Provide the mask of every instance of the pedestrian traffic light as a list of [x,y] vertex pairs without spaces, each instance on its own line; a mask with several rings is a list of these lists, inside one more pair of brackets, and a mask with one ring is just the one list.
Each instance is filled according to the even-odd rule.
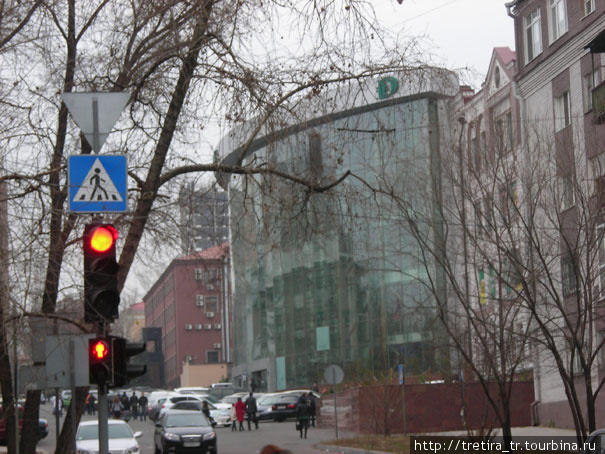
[[117,387],[121,387],[129,383],[129,381],[146,373],[146,365],[130,364],[130,358],[144,352],[146,348],[144,343],[140,343],[128,342],[126,339],[118,337],[112,337],[113,343],[112,349],[113,353],[113,386]]
[[118,310],[120,299],[117,282],[119,266],[116,260],[115,244],[118,236],[117,231],[112,224],[90,224],[85,226],[83,238],[84,266],[85,321],[90,322],[107,320],[112,321],[118,318]]
[[102,385],[110,382],[112,374],[112,363],[111,340],[104,337],[102,338],[89,339],[89,383],[93,384]]

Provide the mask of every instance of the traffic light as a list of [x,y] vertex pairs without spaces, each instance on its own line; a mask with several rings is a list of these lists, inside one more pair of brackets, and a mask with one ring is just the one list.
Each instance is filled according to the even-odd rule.
[[130,364],[130,358],[144,352],[146,348],[144,343],[140,343],[128,342],[126,339],[118,337],[112,337],[113,343],[112,347],[113,355],[113,386],[117,387],[121,387],[129,383],[129,381],[146,373],[146,365]]
[[117,231],[112,224],[90,224],[85,226],[83,238],[84,266],[85,321],[90,322],[107,320],[112,321],[118,318],[118,308],[120,300],[117,278],[119,266],[116,260],[115,244],[118,236]]
[[103,337],[101,338],[89,339],[89,383],[93,384],[102,385],[111,381],[112,373],[112,362],[111,339]]

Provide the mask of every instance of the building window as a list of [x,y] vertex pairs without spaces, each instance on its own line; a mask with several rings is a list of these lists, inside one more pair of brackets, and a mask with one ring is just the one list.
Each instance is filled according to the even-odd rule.
[[204,282],[207,283],[214,283],[217,279],[218,275],[218,271],[215,269],[210,269],[212,270],[208,270],[204,271]]
[[592,100],[593,102],[592,93],[592,89],[600,83],[600,72],[597,68],[595,71],[585,75],[583,78],[584,105],[584,112],[592,111]]
[[542,51],[540,12],[539,7],[525,17],[525,26],[526,50],[527,56],[526,61],[529,62],[539,55]]
[[559,131],[570,125],[571,121],[570,99],[569,92],[565,91],[561,96],[555,97],[554,103],[555,113],[555,130]]
[[566,0],[549,0],[550,29],[550,36],[551,42],[556,41],[562,35],[567,32],[567,23]]
[[595,9],[594,0],[582,0],[583,2],[583,9],[584,15],[587,15],[593,12],[594,12]]
[[518,213],[517,210],[518,202],[518,198],[516,186],[516,182],[512,182],[502,187],[500,192],[501,200],[501,208],[502,216],[505,222],[509,222],[515,220]]
[[574,206],[575,202],[575,189],[574,178],[572,173],[568,173],[568,174],[560,176],[561,194],[561,211],[564,211]]
[[194,270],[194,276],[195,280],[202,280],[203,275],[202,271],[204,270],[198,268]]
[[207,363],[218,363],[219,361],[219,352],[217,351],[207,351]]
[[218,298],[215,296],[206,296],[205,299],[205,311],[208,312],[216,313],[218,308]]
[[563,296],[568,296],[577,292],[577,286],[575,273],[574,266],[572,260],[568,257],[564,257],[561,262],[562,284],[562,288]]
[[504,156],[508,151],[512,150],[513,142],[512,120],[512,116],[510,112],[508,112],[495,120],[496,151],[499,156]]

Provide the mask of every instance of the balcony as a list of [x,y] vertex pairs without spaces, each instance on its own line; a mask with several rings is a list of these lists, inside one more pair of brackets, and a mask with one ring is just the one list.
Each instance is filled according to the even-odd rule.
[[594,123],[601,124],[605,123],[605,82],[603,82],[595,87],[592,92],[593,102]]

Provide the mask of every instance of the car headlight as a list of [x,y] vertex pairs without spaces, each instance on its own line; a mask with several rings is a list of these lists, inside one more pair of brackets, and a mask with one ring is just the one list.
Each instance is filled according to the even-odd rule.
[[166,440],[173,441],[180,441],[180,436],[177,434],[167,432],[163,434],[163,435]]
[[138,454],[140,453],[139,448],[140,447],[136,446],[131,448],[127,451],[127,454]]
[[216,436],[215,432],[211,432],[204,434],[202,438],[204,440],[211,440],[215,438]]

